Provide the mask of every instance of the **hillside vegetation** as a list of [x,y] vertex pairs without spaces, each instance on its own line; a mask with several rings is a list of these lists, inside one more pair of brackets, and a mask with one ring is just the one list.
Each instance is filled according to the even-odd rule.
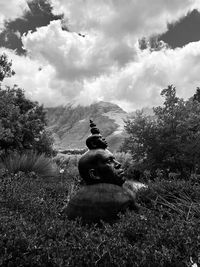
[[176,88],[171,85],[167,88],[162,90],[160,95],[164,97],[164,102],[163,106],[154,107],[154,116],[146,116],[141,112],[137,112],[135,116],[127,120],[125,124],[125,129],[129,136],[125,141],[122,148],[123,151],[129,151],[134,159],[138,164],[138,168],[144,169],[148,169],[154,172],[158,169],[162,169],[166,172],[176,172],[187,179],[192,173],[197,174],[200,170],[200,100],[200,88],[197,88],[196,93],[186,101],[176,96]]

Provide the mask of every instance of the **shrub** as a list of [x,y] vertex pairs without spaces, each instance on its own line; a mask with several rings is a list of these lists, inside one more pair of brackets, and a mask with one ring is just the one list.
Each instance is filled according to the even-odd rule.
[[33,151],[27,151],[21,154],[17,152],[10,154],[3,158],[2,163],[3,163],[3,167],[9,171],[9,173],[14,173],[14,174],[20,171],[26,173],[33,172],[40,176],[41,177],[53,177],[58,175],[58,170],[57,166],[51,159],[47,157],[43,154],[39,154]]
[[[8,86],[4,88],[0,83],[0,154],[6,154],[11,151],[16,151],[21,152],[25,149],[32,149],[37,151],[41,153],[45,153],[49,155],[53,154],[53,138],[51,134],[46,130],[47,123],[46,114],[43,106],[26,98],[23,90],[16,85],[12,88],[8,87]],[[0,77],[1,75],[1,61],[0,57]]]

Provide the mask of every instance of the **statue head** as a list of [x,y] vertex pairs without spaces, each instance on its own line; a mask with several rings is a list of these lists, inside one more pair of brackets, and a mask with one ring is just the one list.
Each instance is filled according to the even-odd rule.
[[91,134],[87,139],[86,142],[86,144],[89,149],[98,149],[96,148],[106,149],[107,147],[107,143],[105,139],[105,138],[101,137],[103,136],[101,135],[99,130],[93,122],[94,121],[90,120]]
[[[112,221],[118,218],[118,212],[124,212],[128,207],[132,209],[138,209],[135,200],[135,192],[132,191],[131,183],[123,183],[125,182],[123,178],[124,173],[120,163],[116,159],[112,153],[107,148],[107,144],[100,134],[94,123],[90,120],[91,131],[92,135],[87,140],[89,145],[88,146],[89,150],[80,158],[78,165],[80,175],[87,185],[83,187],[74,195],[65,208],[66,213],[69,219],[74,219],[78,217],[82,218],[83,222],[89,223],[98,222],[101,220]],[[104,144],[102,148],[102,143]]]
[[112,153],[107,149],[107,143],[105,139],[101,136],[99,130],[93,122],[94,121],[90,120],[90,124],[91,130],[92,135],[89,136],[86,141],[86,145],[88,146],[89,150],[80,158],[78,166],[79,171],[80,175],[87,184],[107,183],[119,185],[121,186],[124,182],[123,175],[124,173],[120,163],[116,159]]
[[87,184],[107,183],[114,184],[121,186],[124,182],[123,176],[124,174],[123,168],[122,170],[121,165],[110,151],[106,149],[92,149],[87,152],[83,155],[79,161],[78,167],[80,175],[86,183]]

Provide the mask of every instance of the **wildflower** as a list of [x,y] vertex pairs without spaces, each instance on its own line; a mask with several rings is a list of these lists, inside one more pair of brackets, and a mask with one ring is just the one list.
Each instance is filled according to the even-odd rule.
[[147,219],[144,215],[140,215],[140,219],[143,220],[147,221]]
[[60,174],[64,173],[64,169],[60,169]]
[[191,256],[190,258],[190,262],[192,263],[191,267],[197,267],[199,266],[195,263],[194,262]]

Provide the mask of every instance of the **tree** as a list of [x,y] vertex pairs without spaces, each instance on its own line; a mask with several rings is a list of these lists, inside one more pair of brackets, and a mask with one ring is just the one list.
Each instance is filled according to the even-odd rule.
[[7,57],[5,53],[3,53],[0,57],[0,82],[3,81],[4,78],[9,77],[10,77],[16,73],[11,69],[12,63],[12,61],[9,62]]
[[179,127],[179,131],[181,132],[180,147],[180,148],[182,159],[183,164],[189,168],[190,172],[195,172],[196,167],[200,168],[200,126],[199,122],[200,118],[200,103],[199,101],[195,101],[191,97],[187,102],[186,100],[184,119],[180,122]]
[[200,102],[200,89],[198,86],[196,90],[196,91],[193,97],[193,101],[197,101]]
[[159,152],[159,150],[157,151],[158,146],[157,131],[156,121],[150,116],[145,116],[142,111],[137,111],[134,117],[129,119],[125,121],[125,129],[129,136],[129,137],[125,139],[125,141],[123,145],[123,150],[131,152],[132,156],[134,160],[140,162],[144,162],[148,157],[148,161],[151,161],[151,164],[154,164],[153,154],[156,153],[155,154]]
[[182,133],[180,130],[180,124],[184,119],[186,114],[185,105],[185,100],[181,99],[176,96],[176,88],[169,84],[168,88],[162,90],[160,95],[165,98],[163,106],[158,106],[153,109],[156,117],[157,117],[157,124],[159,129],[158,134],[160,141],[160,149],[164,151],[163,155],[162,160],[166,165],[171,165],[174,169],[178,169],[182,171],[182,164],[180,158],[181,153],[180,144],[181,137]]
[[[0,84],[0,150],[2,155],[8,152],[13,150],[22,151],[25,149],[30,149],[35,150],[39,152],[44,152],[51,155],[53,139],[50,137],[45,128],[47,124],[44,110],[43,106],[26,98],[23,90],[16,85],[12,88],[8,87],[3,88]],[[0,61],[0,65],[3,62],[0,73],[3,81],[3,78],[13,75],[11,68],[12,63],[8,62],[7,58],[8,57],[4,56],[2,61]]]
[[126,121],[125,124],[125,129],[129,136],[129,137],[125,139],[124,146],[125,151],[129,150],[132,154],[133,158],[136,160],[142,161],[152,169],[158,168],[169,167],[175,171],[179,171],[183,174],[186,172],[191,172],[198,163],[200,168],[200,128],[199,124],[200,116],[200,105],[199,101],[194,101],[194,97],[189,99],[186,101],[176,96],[176,88],[171,85],[167,88],[162,90],[161,94],[164,98],[164,102],[162,106],[155,107],[153,110],[155,115],[152,117],[145,116],[141,113],[137,113],[135,117]]

